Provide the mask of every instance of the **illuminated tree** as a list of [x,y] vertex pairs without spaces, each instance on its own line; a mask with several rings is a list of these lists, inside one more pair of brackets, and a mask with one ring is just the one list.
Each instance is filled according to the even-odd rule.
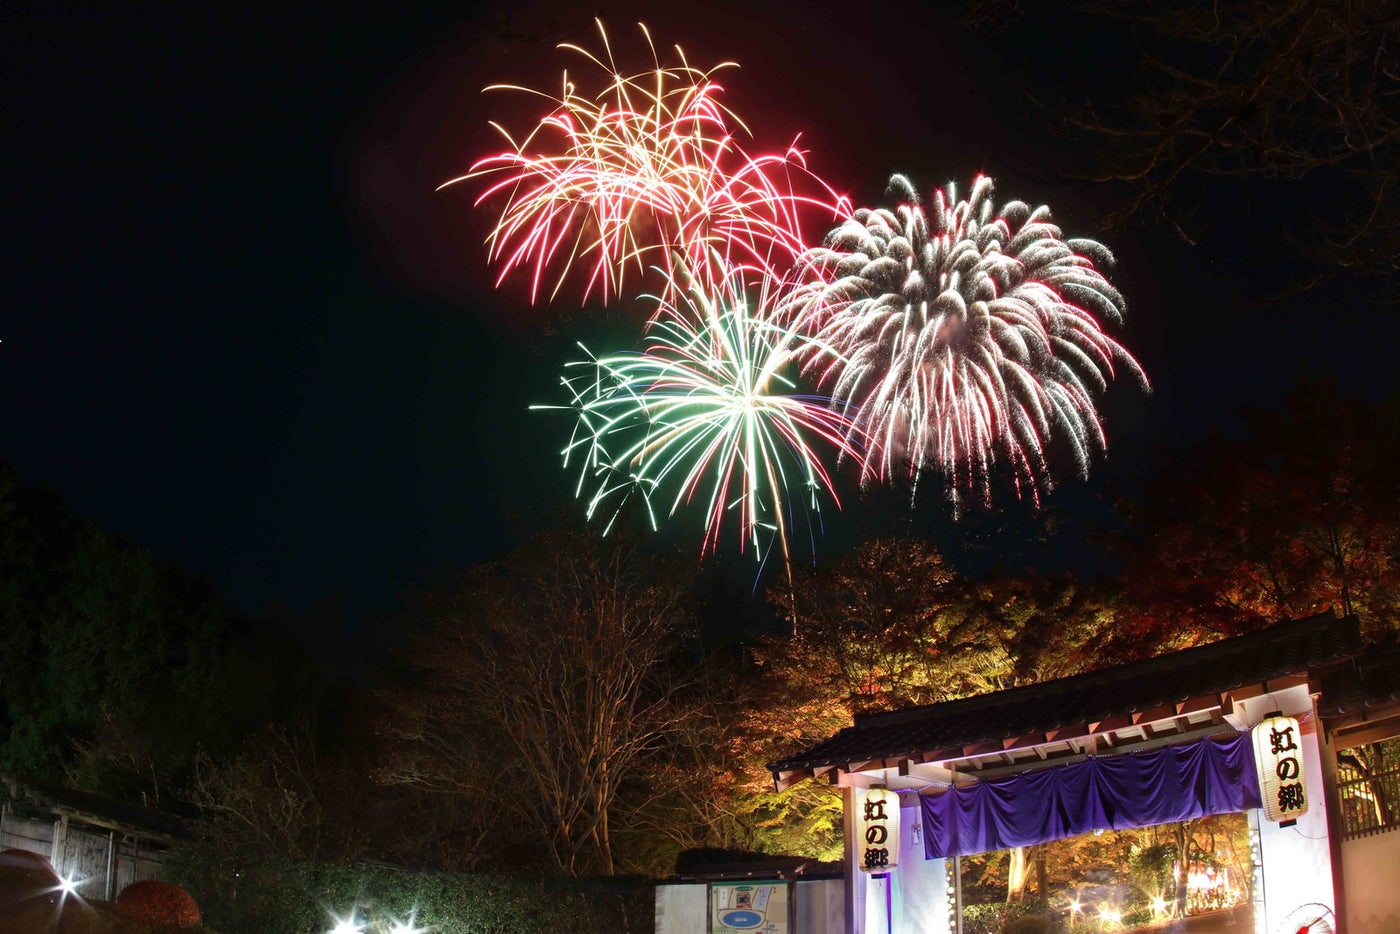
[[740,788],[735,802],[766,849],[837,859],[841,853],[840,802],[831,789],[815,782],[800,782],[775,795],[764,765],[849,726],[855,713],[931,703],[1066,675],[1094,666],[1115,622],[1117,610],[1100,596],[1098,589],[1065,579],[969,580],[956,578],[933,546],[912,538],[865,541],[844,559],[816,569],[794,570],[794,585],[774,587],[769,598],[794,625],[795,634],[759,639],[750,651],[757,675],[744,680],[738,724],[731,740],[732,758],[741,767],[728,779]]
[[1248,434],[1240,441],[1212,440],[1163,473],[1139,525],[1136,554],[1124,577],[1137,608],[1134,639],[1165,647],[1243,632],[1277,620],[1305,616],[1328,608],[1359,617],[1365,637],[1375,640],[1396,627],[1400,600],[1400,408],[1395,401],[1367,406],[1342,401],[1323,387],[1306,387],[1293,395],[1285,412],[1259,411],[1247,413]]

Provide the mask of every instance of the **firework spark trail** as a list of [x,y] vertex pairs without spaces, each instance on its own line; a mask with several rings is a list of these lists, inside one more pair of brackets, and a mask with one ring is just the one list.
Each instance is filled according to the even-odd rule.
[[553,298],[578,263],[591,264],[584,286],[585,296],[596,290],[605,303],[620,292],[628,269],[640,273],[658,260],[669,265],[674,250],[702,274],[710,270],[709,253],[717,250],[729,265],[754,265],[780,278],[806,248],[798,215],[813,207],[835,218],[849,212],[849,205],[809,171],[797,145],[777,153],[750,156],[737,141],[731,126],[747,135],[747,128],[718,99],[723,89],[712,78],[732,62],[704,70],[691,66],[677,46],[678,64],[663,65],[649,34],[642,26],[655,68],[632,77],[620,74],[601,22],[597,23],[605,52],[603,58],[570,43],[559,47],[579,54],[607,75],[606,86],[592,98],[580,93],[566,71],[560,96],[506,84],[487,89],[521,91],[547,100],[550,109],[520,141],[501,125],[492,123],[508,144],[506,151],[478,160],[466,173],[441,187],[468,180],[489,179],[476,203],[505,198],[499,220],[488,239],[490,260],[500,263],[499,283],[517,269],[529,269],[532,300],[538,298],[551,268],[557,272],[549,293]]
[[1063,239],[1046,206],[1034,209],[1014,200],[996,212],[991,178],[978,177],[967,200],[958,201],[953,186],[936,192],[927,212],[910,180],[896,174],[890,184],[900,203],[895,209],[861,209],[828,235],[827,246],[811,250],[804,259],[808,281],[786,297],[785,307],[811,319],[820,342],[839,351],[806,361],[806,367],[840,404],[855,406],[854,423],[868,436],[861,478],[889,481],[903,468],[912,481],[930,469],[944,474],[954,500],[980,483],[984,500],[990,497],[991,468],[1000,455],[1010,464],[1017,489],[1038,501],[1040,487],[1050,483],[1045,454],[1053,437],[1069,442],[1082,475],[1105,440],[1093,399],[1122,366],[1146,387],[1146,375],[1128,351],[1101,330],[1100,319],[1120,321],[1124,299],[1099,271],[1112,265],[1111,253],[1093,241]]
[[[585,373],[563,377],[578,422],[563,457],[581,461],[577,495],[587,498],[589,517],[611,508],[613,520],[631,493],[643,495],[654,528],[660,512],[670,517],[692,503],[703,504],[706,525],[701,554],[715,550],[730,519],[738,525],[741,550],[749,546],[761,562],[775,540],[789,563],[794,491],[802,490],[811,522],[825,496],[840,507],[818,445],[857,459],[859,432],[844,412],[827,406],[826,400],[799,395],[787,374],[798,352],[809,357],[827,352],[795,329],[772,321],[770,279],[759,270],[726,267],[718,254],[710,260],[724,271],[674,284],[671,293],[683,296],[688,309],[671,308],[650,323],[648,345],[642,353],[596,357],[570,366]],[[718,295],[704,291],[711,280],[724,283]]]
[[[855,210],[809,170],[797,148],[751,156],[737,138],[749,130],[722,102],[716,75],[734,64],[695,69],[677,45],[675,60],[664,63],[644,26],[653,69],[626,77],[599,22],[602,53],[563,44],[605,78],[583,92],[566,71],[560,95],[509,85],[493,85],[544,101],[543,114],[521,139],[495,123],[507,146],[444,184],[482,182],[477,204],[497,202],[501,213],[486,242],[500,282],[518,273],[529,277],[531,298],[553,297],[573,278],[606,303],[618,297],[629,279],[659,274],[640,353],[594,356],[569,366],[563,378],[576,426],[564,453],[565,466],[579,465],[577,493],[592,516],[617,512],[637,494],[654,524],[692,506],[705,514],[702,554],[715,550],[729,525],[762,562],[776,541],[790,567],[789,535],[801,511],[812,521],[824,496],[837,497],[818,448],[858,462],[863,483],[941,474],[955,503],[978,490],[989,503],[998,466],[1006,465],[1019,494],[1037,501],[1050,483],[1050,445],[1067,445],[1082,475],[1106,442],[1094,399],[1122,369],[1148,384],[1137,362],[1100,324],[1120,322],[1124,301],[1102,273],[1114,263],[1108,251],[1094,241],[1065,239],[1045,208],[1012,201],[996,209],[991,179],[979,177],[961,202],[952,186],[935,192],[927,208],[907,177],[892,177],[896,208]],[[813,249],[802,229],[822,211],[841,224]],[[831,391],[830,401],[799,395],[794,370]]]

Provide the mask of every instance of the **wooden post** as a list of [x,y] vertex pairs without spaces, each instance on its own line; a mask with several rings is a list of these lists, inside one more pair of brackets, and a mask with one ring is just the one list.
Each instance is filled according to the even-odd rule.
[[112,902],[116,895],[116,868],[118,849],[115,831],[109,831],[106,866],[105,899]]
[[1314,697],[1313,709],[1317,727],[1316,731],[1323,782],[1323,795],[1326,811],[1329,848],[1333,878],[1334,914],[1336,934],[1348,934],[1344,877],[1344,861],[1342,846],[1345,829],[1337,775],[1337,756],[1339,751],[1334,744],[1334,738],[1316,712],[1316,701]]
[[954,888],[954,934],[962,934],[963,930],[962,868],[960,855],[954,855],[953,860]]
[[51,863],[56,873],[62,878],[66,878],[63,863],[63,859],[65,855],[68,823],[68,815],[60,812],[59,819],[55,824],[53,830],[53,837],[51,845]]

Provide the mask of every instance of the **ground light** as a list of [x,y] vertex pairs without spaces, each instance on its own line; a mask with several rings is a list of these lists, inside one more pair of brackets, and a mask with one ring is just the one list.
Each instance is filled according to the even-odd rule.
[[347,918],[340,918],[332,915],[334,925],[329,934],[363,934],[364,928],[363,924],[356,920],[357,909],[353,909]]
[[429,929],[416,927],[414,923],[414,916],[410,915],[408,922],[395,921],[390,929],[390,934],[427,934]]

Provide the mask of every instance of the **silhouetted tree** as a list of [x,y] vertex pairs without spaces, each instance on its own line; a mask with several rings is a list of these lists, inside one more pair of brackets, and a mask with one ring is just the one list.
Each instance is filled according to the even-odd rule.
[[687,693],[689,679],[672,665],[689,624],[684,581],[625,542],[557,531],[539,536],[501,561],[472,570],[454,588],[437,591],[429,603],[427,627],[408,656],[422,677],[417,684],[384,694],[389,710],[380,727],[389,747],[379,773],[382,780],[473,801],[488,862],[530,863],[533,854],[521,854],[521,846],[542,845],[549,866],[568,874],[615,871],[614,832],[627,811],[629,785],[642,778],[644,767],[697,712]]

